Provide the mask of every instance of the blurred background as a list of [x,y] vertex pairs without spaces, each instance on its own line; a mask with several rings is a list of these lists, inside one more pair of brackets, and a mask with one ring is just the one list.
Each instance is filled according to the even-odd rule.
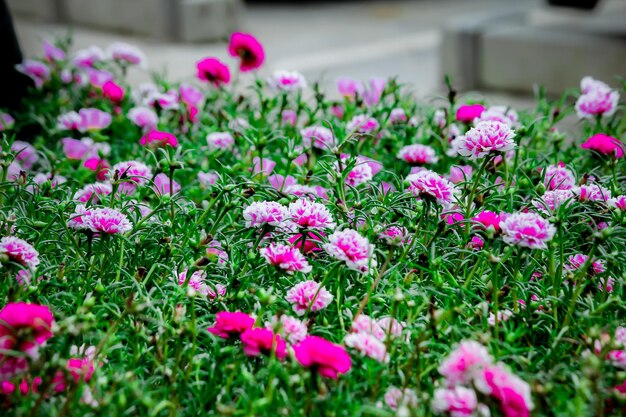
[[[477,91],[493,96],[506,95],[508,101],[527,102],[536,84],[544,84],[549,92],[557,94],[568,88],[577,87],[581,78],[587,74],[617,86],[626,72],[626,0],[413,0],[329,1],[151,0],[7,0],[14,19],[15,28],[25,57],[41,56],[41,40],[72,34],[75,50],[95,44],[104,47],[117,40],[137,45],[146,53],[151,69],[176,80],[193,79],[196,61],[211,54],[229,61],[225,48],[226,37],[233,31],[251,32],[265,44],[267,59],[264,74],[279,69],[301,71],[310,82],[318,80],[332,89],[337,76],[365,79],[375,76],[398,76],[399,80],[410,84],[418,95],[432,96],[443,90],[443,74],[451,74],[456,87],[463,91]],[[150,75],[138,72],[131,74],[132,82],[146,81]]]

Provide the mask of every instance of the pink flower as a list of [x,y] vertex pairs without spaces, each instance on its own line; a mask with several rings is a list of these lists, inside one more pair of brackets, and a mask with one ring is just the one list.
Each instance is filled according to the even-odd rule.
[[196,64],[197,72],[197,78],[202,81],[205,81],[212,84],[216,87],[228,84],[231,78],[228,66],[216,58],[204,58]]
[[71,112],[59,115],[57,119],[57,128],[60,130],[78,130],[80,125],[82,121],[81,115],[75,111],[71,111]]
[[500,226],[503,232],[503,241],[509,244],[534,249],[547,249],[546,243],[552,239],[557,229],[547,220],[535,213],[529,212],[528,213],[518,212],[510,215],[504,220],[500,222]]
[[458,109],[456,113],[456,117],[455,117],[457,121],[466,122],[466,123],[473,122],[475,118],[480,118],[481,114],[485,111],[485,107],[480,104],[475,104],[471,105],[463,105]]
[[228,51],[231,56],[240,58],[240,71],[245,72],[251,71],[261,67],[264,61],[265,55],[263,47],[259,41],[251,34],[236,32],[231,35],[228,47]]
[[435,200],[437,203],[447,207],[453,204],[458,192],[453,184],[438,174],[429,170],[425,169],[410,175],[405,179],[408,184],[408,191],[412,193],[415,197],[422,199],[426,198]]
[[171,133],[156,130],[152,130],[144,135],[141,139],[140,142],[141,145],[146,146],[157,148],[166,146],[177,147],[178,145],[178,141],[175,135]]
[[605,155],[610,155],[616,158],[621,158],[624,154],[623,150],[624,146],[619,140],[615,138],[602,133],[597,133],[585,141],[580,148],[593,150]]
[[[367,160],[357,156],[354,159],[354,164],[345,179],[345,183],[353,187],[356,187],[369,181],[372,179],[374,174],[370,165]],[[335,164],[335,170],[339,173],[343,172],[351,162],[352,158],[348,155],[341,155],[341,163],[337,162]]]
[[206,283],[207,274],[204,271],[198,270],[192,273],[188,280],[188,270],[185,268],[178,276],[178,285],[183,287],[187,281],[187,284],[190,288],[204,296],[208,296],[211,300],[218,296],[222,296],[226,294],[226,287],[221,284],[210,285]]
[[251,227],[260,228],[266,226],[282,226],[289,218],[289,213],[286,207],[282,206],[280,203],[269,201],[263,201],[261,202],[254,202],[245,208],[243,212],[246,227]]
[[91,157],[84,161],[83,166],[88,169],[96,173],[96,179],[99,181],[103,181],[106,179],[110,166],[109,162],[105,159],[97,157]]
[[0,253],[7,255],[10,261],[17,263],[29,268],[35,268],[40,264],[39,254],[34,247],[24,240],[14,236],[5,236],[0,239]]
[[562,206],[566,206],[572,203],[575,196],[572,190],[557,189],[552,191],[546,191],[543,196],[538,199],[533,201],[532,203],[536,208],[544,213],[548,214],[552,211],[556,211]]
[[455,387],[447,388],[438,388],[434,391],[432,405],[431,403],[432,408],[435,413],[447,413],[452,417],[472,417],[478,406],[478,403],[475,391],[473,389],[460,386]]
[[330,110],[333,115],[337,118],[339,119],[343,119],[343,117],[345,114],[345,110],[343,106],[341,105],[336,104],[336,105],[331,106]]
[[372,134],[379,128],[379,124],[377,120],[373,118],[366,115],[356,115],[347,123],[346,130],[348,133],[353,132],[364,135],[368,134]]
[[63,151],[68,159],[77,160],[81,160],[88,152],[91,148],[91,145],[88,141],[78,140],[70,138],[63,138],[62,141],[63,147]]
[[374,252],[374,246],[369,243],[368,239],[362,236],[356,230],[347,229],[342,231],[337,231],[330,235],[327,243],[323,245],[324,250],[332,257],[340,261],[344,261],[349,268],[361,272],[367,272],[370,266],[375,268],[377,264]]
[[377,339],[384,340],[386,336],[385,331],[380,326],[378,322],[369,316],[364,314],[360,314],[351,324],[351,331],[355,333],[365,333],[370,334],[376,337]]
[[115,234],[121,234],[132,230],[132,225],[125,214],[111,208],[97,208],[89,211],[84,217],[84,222],[90,230],[96,233]]
[[105,70],[99,70],[91,68],[86,70],[88,80],[92,87],[99,89],[101,89],[105,83],[114,79],[114,75],[110,72]]
[[223,150],[232,150],[235,142],[233,136],[228,132],[215,132],[208,134],[206,138],[208,146],[210,151]]
[[507,125],[512,128],[516,127],[518,124],[518,115],[516,111],[506,106],[493,106],[482,112],[478,118],[474,120],[474,125],[481,121],[496,121]]
[[436,163],[438,160],[435,151],[432,147],[426,145],[418,144],[413,144],[401,148],[397,155],[398,158],[403,160],[407,162],[412,165],[420,165]]
[[384,401],[391,409],[396,410],[400,407],[410,407],[415,408],[418,404],[418,399],[417,395],[415,391],[408,388],[402,390],[394,386],[390,386],[387,390],[384,395]]
[[383,93],[386,86],[387,81],[385,78],[376,77],[369,79],[369,86],[366,87],[362,93],[365,104],[369,107],[373,106],[379,103]]
[[337,140],[331,130],[322,126],[311,126],[301,130],[302,140],[302,145],[307,149],[312,146],[319,149],[328,150],[337,145]]
[[475,250],[481,250],[484,246],[484,241],[481,237],[477,236],[473,236],[468,244],[468,248]]
[[499,365],[489,365],[478,373],[474,381],[476,388],[484,394],[492,396],[500,402],[501,409],[505,417],[528,417],[533,407],[530,388],[528,384]]
[[137,126],[146,130],[152,130],[156,129],[158,122],[158,117],[155,111],[148,107],[140,107],[131,108],[128,112],[128,118],[131,122]]
[[85,185],[82,189],[78,190],[74,195],[74,199],[80,202],[85,203],[91,200],[94,204],[100,201],[100,196],[108,195],[112,192],[112,188],[111,184],[105,183],[94,183]]
[[288,208],[291,219],[300,229],[318,230],[333,229],[336,225],[330,211],[322,204],[305,199],[299,199],[289,204]]
[[365,355],[381,363],[385,363],[389,361],[389,356],[387,353],[386,347],[384,343],[373,335],[368,333],[363,333],[353,333],[349,334],[345,337],[344,342],[346,345],[355,349]]
[[152,170],[142,162],[138,161],[123,161],[125,162],[120,162],[114,165],[109,172],[109,177],[113,179],[113,174],[117,172],[119,180],[126,180],[130,182],[122,182],[119,186],[121,191],[127,194],[131,194],[135,191],[136,185],[142,185],[152,178]]
[[492,311],[489,315],[487,319],[487,323],[492,327],[496,325],[496,322],[499,323],[505,322],[509,320],[513,315],[514,313],[512,311],[508,310],[499,310],[495,315]]
[[81,50],[77,51],[72,61],[73,65],[81,69],[88,69],[93,68],[95,64],[100,62],[105,59],[105,54],[103,50],[97,46],[89,46],[91,47]]
[[615,208],[621,211],[626,211],[626,195],[621,195],[616,197],[612,198],[607,201],[609,205],[610,206]]
[[79,115],[81,119],[80,123],[77,128],[81,132],[87,132],[98,131],[106,128],[111,124],[112,118],[110,114],[95,108],[84,108],[79,111]]
[[470,381],[477,370],[492,363],[492,358],[485,347],[479,343],[474,341],[463,341],[441,364],[438,369],[439,373],[446,378],[448,385],[456,385],[460,383],[466,383]]
[[383,231],[377,238],[384,240],[388,245],[397,246],[403,246],[411,242],[411,238],[407,229],[403,227],[394,226],[390,226]]
[[39,159],[36,149],[29,143],[17,140],[13,142],[10,149],[15,155],[15,161],[21,164],[23,168],[28,170],[32,168]]
[[309,336],[301,342],[294,346],[295,357],[302,366],[315,368],[319,374],[327,378],[336,379],[339,374],[345,374],[350,370],[352,365],[350,357],[343,347],[332,343],[323,338],[316,336]]
[[50,76],[50,71],[49,67],[45,64],[41,62],[33,60],[24,60],[23,62],[15,66],[16,70],[22,73],[31,78],[34,82],[37,88],[41,88],[45,82],[49,80]]
[[339,77],[336,82],[338,91],[340,95],[347,98],[354,99],[357,94],[361,95],[363,91],[363,86],[361,82],[357,80],[347,77]]
[[154,192],[161,196],[166,195],[170,195],[178,193],[181,189],[181,185],[172,179],[171,181],[167,174],[163,173],[158,173],[155,177],[153,181],[153,188]]
[[143,67],[146,65],[147,61],[145,54],[136,46],[121,42],[114,42],[107,49],[107,54],[110,59],[125,65],[137,65]]
[[468,181],[471,177],[473,172],[473,168],[469,165],[463,166],[452,166],[450,169],[450,173],[448,177],[449,181],[455,184]]
[[486,229],[492,227],[496,231],[500,230],[500,224],[501,218],[497,213],[490,211],[484,210],[476,216],[472,218],[473,221],[481,225]]
[[562,162],[557,165],[551,165],[546,168],[544,178],[544,184],[548,190],[569,190],[575,187],[576,182],[574,174]]
[[[572,272],[575,272],[581,269],[588,260],[590,258],[586,255],[578,253],[569,257],[564,265],[565,270]],[[593,275],[600,274],[606,271],[605,261],[601,260],[594,259],[590,264],[586,272],[593,274]]]
[[180,100],[189,107],[193,107],[198,106],[203,102],[204,98],[204,94],[200,90],[193,86],[188,84],[182,84],[179,86]]
[[[307,238],[303,243],[303,236],[300,234],[296,234],[287,241],[292,244],[301,251],[306,254],[313,252],[321,251],[322,249],[319,247],[320,239],[317,235],[318,234],[325,236],[323,232],[318,232],[315,234],[310,234]],[[304,247],[302,246],[304,242]]]
[[458,146],[457,150],[460,155],[467,156],[471,159],[479,159],[495,152],[505,152],[515,148],[516,144],[513,139],[515,132],[509,128],[506,124],[495,121],[481,121],[474,127],[467,132],[464,136],[460,136],[455,140]]
[[67,362],[66,366],[71,375],[75,382],[79,382],[82,378],[85,381],[89,381],[95,371],[95,366],[92,360],[85,358],[70,358]]
[[67,222],[67,226],[72,229],[79,230],[85,230],[89,228],[89,226],[86,221],[87,217],[91,212],[86,207],[84,204],[77,204],[74,213],[71,214]]
[[215,324],[207,329],[210,333],[223,338],[227,338],[244,332],[252,328],[255,322],[255,319],[247,314],[240,312],[231,312],[226,311],[218,313],[217,312]]
[[44,56],[48,62],[56,62],[65,60],[66,55],[64,50],[55,46],[48,41],[44,39],[43,44]]
[[266,328],[275,329],[285,338],[287,342],[293,345],[303,340],[307,337],[308,331],[306,324],[296,318],[282,314],[279,319],[275,315],[270,323],[266,323]]
[[269,264],[284,270],[288,273],[298,272],[307,273],[313,269],[308,263],[306,259],[298,249],[294,247],[280,243],[271,243],[268,247],[260,249],[260,253],[266,260]]
[[324,309],[329,305],[333,298],[333,296],[320,284],[312,280],[308,280],[297,284],[289,290],[286,295],[286,300],[292,304],[293,311],[299,316],[303,315],[308,311],[315,312]]
[[592,118],[598,116],[610,116],[614,114],[617,108],[619,101],[619,93],[613,90],[606,84],[600,81],[595,80],[590,77],[585,77],[581,82],[581,89],[583,93],[578,99],[575,105],[576,110],[579,118]]
[[252,171],[254,175],[262,174],[268,176],[271,174],[276,164],[275,162],[269,159],[265,158],[261,161],[260,157],[253,157],[253,167]]
[[389,122],[393,124],[405,123],[408,119],[404,109],[400,108],[395,108],[391,110],[389,118]]
[[269,87],[275,90],[289,92],[305,90],[307,83],[303,75],[296,71],[290,71],[280,70],[274,72],[271,77],[268,78],[268,83]]
[[287,110],[282,111],[281,115],[282,121],[285,124],[291,126],[296,126],[297,122],[297,118],[298,116],[296,112],[292,110],[287,109]]
[[259,356],[261,353],[270,354],[274,351],[277,358],[282,361],[286,356],[286,344],[279,334],[273,334],[272,330],[264,328],[254,328],[244,331],[241,335],[241,341],[242,341],[245,354],[249,356]]
[[0,132],[4,131],[9,130],[13,127],[15,123],[15,119],[9,114],[8,113],[0,112]]
[[107,81],[102,85],[102,89],[103,97],[108,98],[112,103],[118,104],[122,102],[124,98],[125,94],[125,90],[119,85],[112,81]]
[[213,171],[209,172],[198,172],[198,179],[201,185],[205,188],[209,188],[216,184],[216,183],[219,179],[220,178],[218,173]]
[[578,197],[578,200],[582,202],[589,201],[608,202],[611,198],[611,192],[606,188],[596,184],[591,183],[577,187],[572,190],[574,194]]

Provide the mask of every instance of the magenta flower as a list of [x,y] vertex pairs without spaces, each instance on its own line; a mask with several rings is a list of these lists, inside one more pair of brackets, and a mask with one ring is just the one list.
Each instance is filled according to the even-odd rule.
[[275,334],[272,330],[265,328],[252,328],[243,332],[240,337],[243,344],[244,352],[247,356],[258,356],[262,353],[269,355],[274,351],[277,358],[282,361],[287,355],[286,344],[279,334]]
[[215,324],[207,329],[210,333],[223,338],[228,338],[232,336],[240,334],[252,328],[255,322],[255,319],[247,314],[240,312],[231,312],[225,311],[223,312],[217,313]]
[[88,211],[84,216],[84,223],[89,229],[95,233],[114,234],[121,234],[132,230],[132,225],[126,215],[112,208],[97,208]]
[[[565,270],[572,272],[575,272],[581,269],[584,264],[588,261],[589,257],[586,255],[578,253],[569,257],[564,265]],[[606,271],[606,266],[604,261],[600,260],[594,259],[590,264],[587,272],[595,275],[600,274]]]
[[330,211],[322,204],[305,199],[299,199],[289,204],[288,208],[291,219],[298,227],[303,229],[318,230],[333,229],[336,225]]
[[171,133],[156,130],[152,130],[144,135],[141,139],[140,142],[141,145],[146,146],[157,148],[166,146],[177,147],[178,145],[178,141],[175,135]]
[[599,133],[594,135],[581,144],[581,148],[593,150],[599,153],[604,155],[608,155],[612,156],[616,158],[621,158],[624,154],[623,150],[625,145],[622,142],[615,138],[602,133]]
[[615,197],[608,200],[608,204],[612,207],[621,211],[626,211],[626,195],[622,195]]
[[269,264],[281,269],[290,274],[297,272],[307,273],[311,271],[312,267],[308,263],[306,259],[298,249],[294,247],[280,243],[272,243],[267,247],[260,249],[260,254]]
[[114,42],[107,49],[107,54],[110,59],[124,65],[136,65],[144,68],[147,64],[147,60],[145,54],[136,46],[121,42]]
[[373,134],[380,127],[379,122],[375,119],[366,115],[355,115],[348,123],[345,130],[349,133],[353,132],[364,135],[369,134]]
[[24,240],[14,236],[5,236],[0,239],[0,253],[7,255],[10,260],[29,268],[36,268],[40,264],[39,254],[34,247]]
[[307,85],[306,80],[303,75],[296,71],[288,71],[280,70],[274,72],[267,80],[269,87],[275,90],[288,92],[301,91],[305,89]]
[[397,155],[398,158],[403,160],[407,162],[412,165],[417,165],[432,164],[438,161],[435,151],[432,147],[426,145],[418,144],[413,144],[401,148]]
[[505,152],[515,148],[516,144],[513,139],[515,132],[509,128],[506,124],[495,121],[481,121],[464,135],[455,139],[457,150],[460,155],[467,156],[471,159],[476,159],[483,158],[495,152]]
[[233,136],[228,132],[214,132],[209,134],[208,134],[206,138],[208,146],[210,151],[222,150],[229,151],[233,149],[235,142]]
[[[18,350],[28,352],[37,344],[39,345],[43,344],[52,337],[52,326],[54,321],[54,317],[48,306],[21,302],[7,304],[0,312],[0,348],[8,350]],[[3,355],[0,356],[4,359]]]
[[125,96],[125,90],[121,86],[116,83],[112,81],[106,81],[102,86],[102,91],[103,97],[109,99],[112,103],[116,104],[120,104],[123,100]]
[[407,176],[408,189],[414,196],[420,199],[432,199],[445,207],[452,205],[456,198],[458,191],[453,184],[435,172],[425,169]]
[[343,347],[332,343],[322,337],[314,336],[309,336],[293,347],[296,359],[302,366],[315,368],[318,373],[326,378],[337,379],[340,374],[345,374],[351,369],[352,363],[350,357]]
[[264,49],[260,42],[253,36],[251,34],[236,32],[231,35],[228,47],[228,51],[231,56],[240,58],[240,71],[245,72],[251,71],[259,68],[263,64],[265,57]]
[[504,242],[512,245],[516,245],[533,249],[547,249],[546,243],[552,239],[557,229],[547,220],[535,213],[529,212],[528,213],[518,212],[510,215],[504,220],[499,223],[502,230]]
[[308,280],[297,284],[289,290],[286,295],[286,300],[292,304],[292,309],[298,316],[302,316],[308,311],[315,312],[324,309],[331,303],[333,296],[320,284],[312,280]]
[[496,231],[500,231],[500,222],[501,220],[500,215],[494,212],[487,210],[482,211],[476,216],[472,218],[472,221],[481,225],[486,229],[492,227]]
[[381,363],[385,363],[389,361],[389,356],[387,352],[385,344],[379,339],[372,334],[363,332],[357,333],[350,333],[343,339],[346,346],[351,347],[358,351],[364,355],[373,359]]
[[438,369],[439,373],[446,378],[448,385],[455,385],[461,383],[468,383],[473,377],[476,371],[492,363],[492,357],[484,346],[477,342],[467,340],[460,343],[456,349],[442,362]]
[[500,402],[501,410],[505,417],[528,417],[533,407],[530,386],[525,382],[505,369],[502,365],[489,365],[479,372],[474,381],[476,388],[484,394],[492,396]]
[[476,394],[473,389],[460,386],[455,387],[445,388],[437,388],[434,392],[431,407],[435,413],[447,413],[451,416],[456,417],[473,417],[478,406]]
[[475,118],[480,118],[481,114],[485,111],[485,107],[480,104],[474,104],[470,105],[463,105],[459,107],[456,113],[455,120],[462,122],[469,123],[473,122]]
[[403,246],[411,242],[411,238],[407,229],[403,227],[394,226],[390,226],[384,230],[379,234],[378,238],[384,240],[388,245],[397,246]]
[[243,214],[246,227],[251,227],[260,228],[266,226],[282,226],[289,220],[289,213],[286,207],[282,206],[280,203],[268,201],[263,201],[261,202],[254,202],[244,209]]
[[337,145],[337,140],[331,130],[322,126],[311,126],[301,130],[302,140],[302,145],[306,148],[314,147],[323,150],[328,150]]
[[197,78],[202,81],[205,81],[217,87],[228,84],[230,81],[230,71],[227,65],[226,65],[218,59],[210,57],[212,58],[204,58],[196,64],[197,72]]
[[367,238],[363,237],[355,230],[348,229],[341,231],[337,231],[330,235],[327,243],[323,245],[324,250],[332,257],[338,260],[345,262],[348,268],[361,272],[367,272],[370,266],[374,269],[377,265],[376,258],[374,252],[374,245],[370,244]]
[[167,174],[163,173],[158,173],[155,177],[153,181],[153,188],[154,192],[161,196],[168,195],[176,194],[181,190],[181,186],[177,182],[172,179],[171,181]]

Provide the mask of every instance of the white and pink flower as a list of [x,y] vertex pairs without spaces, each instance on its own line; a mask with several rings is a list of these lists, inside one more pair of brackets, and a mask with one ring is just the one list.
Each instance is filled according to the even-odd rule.
[[286,295],[286,300],[292,304],[293,311],[299,316],[304,315],[307,311],[314,312],[319,311],[327,307],[333,301],[333,296],[328,292],[324,286],[312,280],[308,280],[297,284],[289,290]]
[[367,272],[370,268],[375,268],[377,264],[374,252],[374,245],[370,244],[368,239],[359,234],[356,230],[349,229],[341,231],[336,231],[328,237],[328,242],[323,245],[324,250],[332,257],[338,260],[345,262],[348,268],[361,272]]

